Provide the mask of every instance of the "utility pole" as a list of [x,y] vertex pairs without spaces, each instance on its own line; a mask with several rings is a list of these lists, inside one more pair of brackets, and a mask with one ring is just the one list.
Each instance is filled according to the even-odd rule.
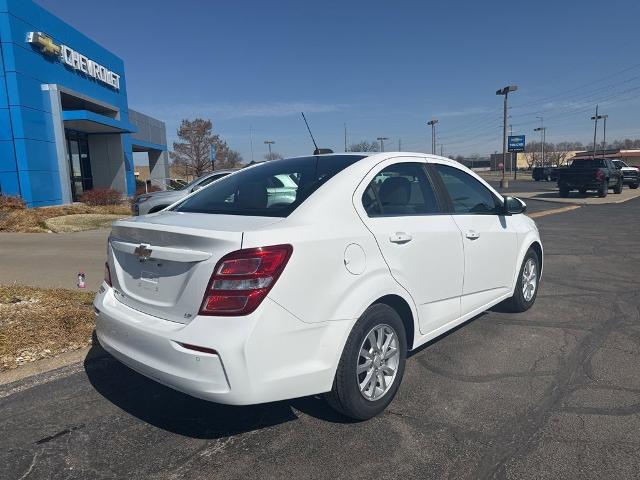
[[276,143],[272,140],[265,140],[264,143],[268,145],[269,155],[269,160],[272,160],[272,154],[271,145]]
[[517,90],[517,85],[510,85],[496,91],[496,95],[504,95],[503,118],[503,157],[502,178],[500,184],[500,188],[508,188],[508,180],[505,174],[505,170],[507,155],[507,118],[508,98],[508,94]]
[[545,158],[545,154],[546,132],[546,127],[544,127],[543,122],[543,117],[540,116],[536,118],[539,118],[541,122],[541,126],[533,130],[537,132],[541,132],[541,166],[546,166]]
[[253,141],[253,136],[252,127],[250,124],[250,139],[251,157],[251,163],[255,162],[254,161]]
[[398,142],[398,151],[402,151],[401,137],[400,139],[399,137]]
[[605,157],[606,143],[606,127],[608,115],[602,115],[603,121],[603,158]]
[[436,153],[436,143],[435,130],[435,126],[438,122],[438,120],[437,119],[433,119],[429,121],[428,120],[427,125],[431,126],[432,134],[432,154],[435,155]]
[[384,152],[384,141],[389,139],[387,138],[389,137],[377,137],[377,139],[380,143],[380,151],[383,152]]
[[443,156],[443,144],[440,144],[440,156]]
[[594,120],[594,130],[593,149],[593,153],[592,158],[595,159],[596,149],[597,124],[599,119],[601,119],[605,116],[599,115],[598,114],[598,105],[596,105],[596,107],[595,116],[591,116],[591,120]]
[[347,127],[345,122],[344,125],[344,151],[347,152]]

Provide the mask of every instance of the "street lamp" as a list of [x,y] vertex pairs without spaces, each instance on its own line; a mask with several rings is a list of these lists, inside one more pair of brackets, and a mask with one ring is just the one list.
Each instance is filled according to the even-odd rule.
[[537,128],[534,129],[535,132],[540,131],[541,133],[541,159],[543,168],[545,165],[545,153],[546,131],[546,127],[543,126],[543,117],[538,117],[541,121],[541,126]]
[[431,126],[432,132],[432,154],[435,155],[436,153],[436,149],[435,128],[435,124],[439,122],[438,121],[437,119],[433,119],[429,121],[428,120],[427,125]]
[[377,139],[380,143],[381,152],[384,152],[384,141],[389,139],[387,138],[389,137],[377,137]]
[[271,145],[276,143],[272,140],[265,140],[264,143],[268,145],[269,155],[269,160],[272,160],[272,154]]
[[[598,115],[598,105],[596,105],[596,113],[592,118],[591,116],[591,120],[595,120],[595,123],[593,127],[593,158],[596,158],[596,136],[598,132],[598,120],[605,119],[605,123],[607,121],[606,118],[609,115]],[[607,128],[606,123],[605,124],[605,128]],[[603,157],[604,156],[604,152],[602,152]],[[605,132],[605,137],[606,135],[606,130]]]
[[507,153],[507,110],[508,94],[517,90],[517,85],[510,85],[496,91],[496,95],[503,95],[504,99],[503,130],[503,155],[502,178],[500,184],[501,188],[508,188],[508,181],[505,170]]

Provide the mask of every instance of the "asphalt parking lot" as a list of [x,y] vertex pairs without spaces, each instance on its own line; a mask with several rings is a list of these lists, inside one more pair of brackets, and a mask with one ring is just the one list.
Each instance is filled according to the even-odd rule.
[[314,397],[241,409],[202,402],[158,385],[105,356],[0,387],[0,478],[155,478],[459,478],[637,478],[640,467],[640,243],[637,224],[640,213],[640,199],[617,205],[590,205],[572,211],[537,219],[546,251],[544,280],[535,306],[524,314],[505,314],[497,308],[478,317],[414,353],[408,361],[404,381],[396,400],[382,416],[363,423],[348,423]]

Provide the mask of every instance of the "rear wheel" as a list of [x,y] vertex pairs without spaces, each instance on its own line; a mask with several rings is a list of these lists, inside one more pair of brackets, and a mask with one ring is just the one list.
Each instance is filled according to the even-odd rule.
[[510,311],[518,313],[528,310],[534,304],[537,294],[539,285],[540,271],[540,260],[535,250],[529,249],[523,261],[519,274],[517,283],[512,297],[505,302],[505,305]]
[[599,189],[599,197],[603,198],[607,196],[608,192],[608,181],[606,178],[602,183]]
[[560,197],[568,197],[569,195],[569,187],[564,184],[559,184],[559,193]]
[[621,194],[623,189],[623,181],[621,177],[618,181],[618,182],[614,188],[614,193],[617,194]]
[[379,414],[391,403],[401,383],[405,366],[407,347],[406,335],[403,322],[397,312],[386,304],[375,304],[368,308],[355,324],[346,342],[335,376],[332,391],[325,395],[328,403],[336,410],[346,416],[359,420],[366,420]]

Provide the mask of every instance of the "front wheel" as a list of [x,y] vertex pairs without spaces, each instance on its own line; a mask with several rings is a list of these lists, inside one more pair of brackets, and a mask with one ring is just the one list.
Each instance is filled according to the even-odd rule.
[[639,183],[632,183],[634,184],[630,184],[629,187],[631,189],[638,189],[638,188],[640,185]]
[[614,193],[617,194],[621,194],[623,189],[623,181],[621,177],[618,182],[614,188]]
[[376,304],[369,307],[356,322],[346,342],[335,376],[332,391],[325,395],[328,403],[336,410],[346,416],[359,420],[366,420],[379,414],[391,403],[401,383],[404,371],[407,349],[407,341],[403,322],[397,312],[387,304]]
[[523,261],[519,274],[513,296],[504,303],[510,311],[518,313],[528,310],[533,304],[537,296],[540,277],[540,260],[536,251],[532,249],[529,249]]

